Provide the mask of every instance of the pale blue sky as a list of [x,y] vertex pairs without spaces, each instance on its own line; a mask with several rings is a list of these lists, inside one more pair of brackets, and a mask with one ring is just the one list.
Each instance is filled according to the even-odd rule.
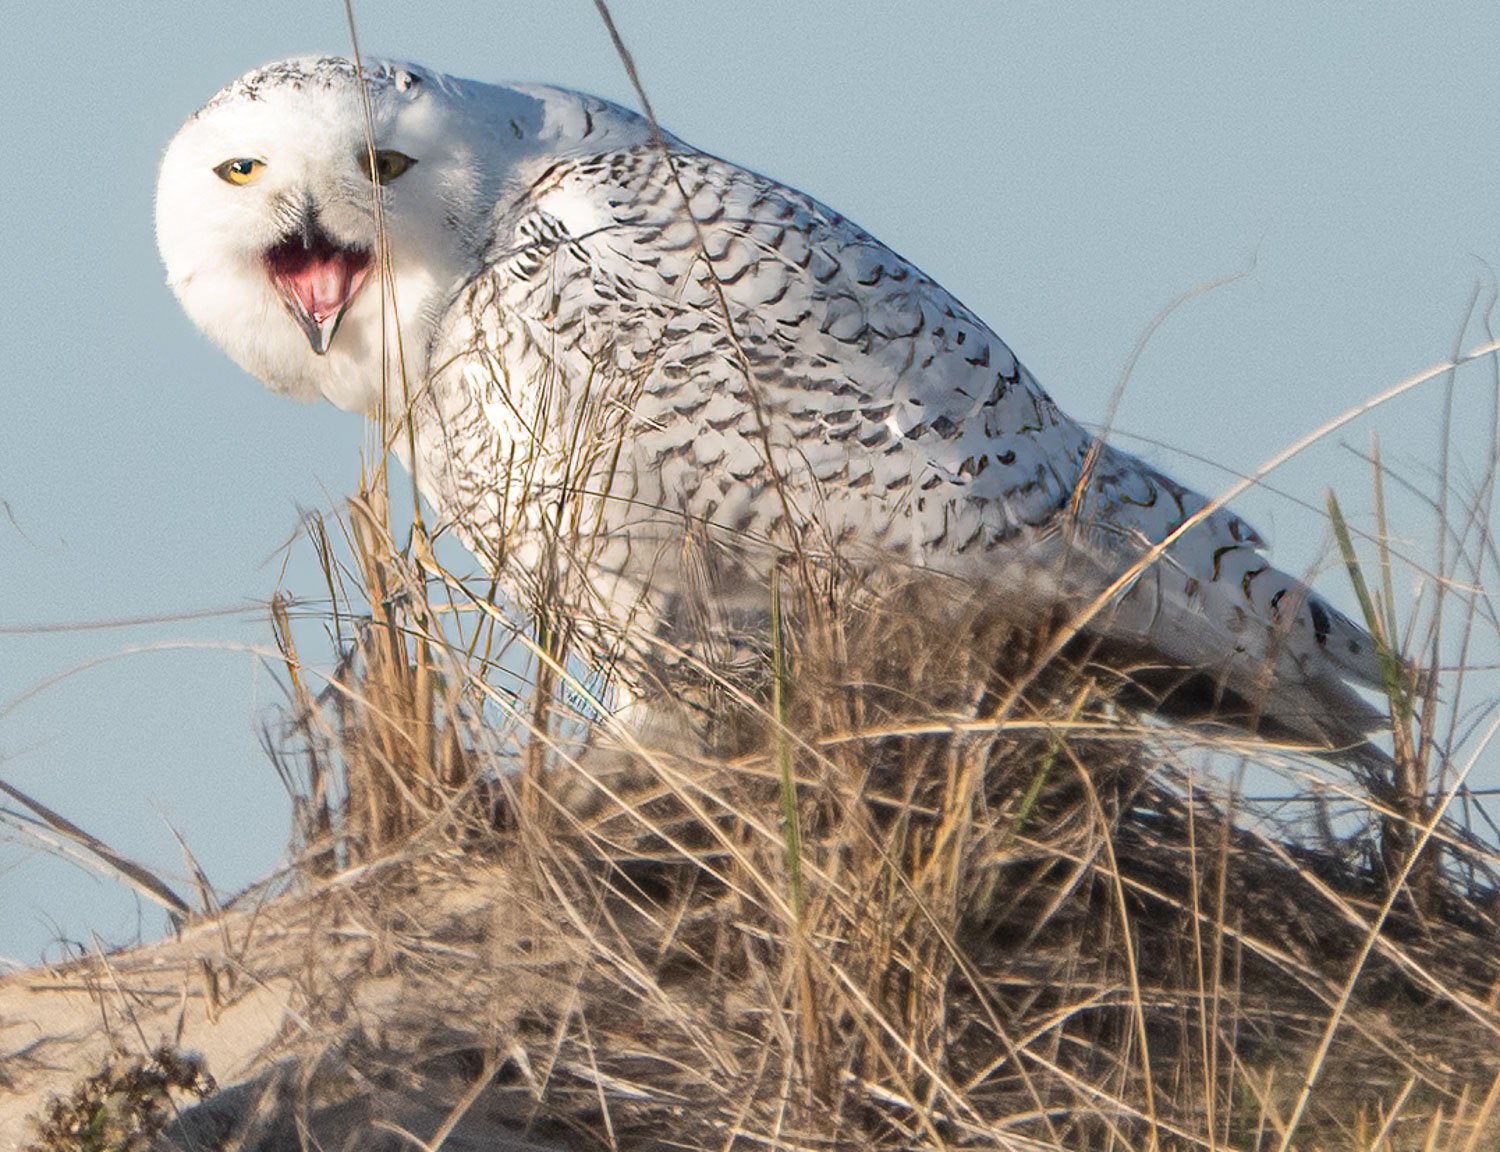
[[[615,0],[615,11],[664,123],[684,139],[816,194],[916,261],[989,320],[1072,415],[1097,420],[1143,329],[1180,292],[1240,269],[1246,277],[1184,307],[1159,330],[1137,365],[1117,425],[1165,444],[1142,449],[1159,464],[1209,492],[1256,465],[1329,417],[1450,354],[1471,289],[1500,264],[1500,9],[1491,0],[1430,6],[944,3]],[[225,82],[268,59],[348,45],[337,0],[43,5],[6,0],[7,67],[0,89],[0,224],[6,273],[0,280],[0,501],[0,646],[0,775],[173,878],[183,871],[167,817],[226,891],[272,867],[285,841],[286,801],[256,735],[278,689],[253,652],[271,641],[263,611],[114,630],[15,632],[40,626],[261,605],[278,586],[278,548],[295,532],[299,507],[329,507],[355,484],[363,432],[355,417],[270,396],[198,336],[163,285],[150,227],[156,160],[180,121]],[[545,80],[635,102],[589,0],[416,4],[356,2],[365,48],[473,78]],[[55,935],[113,940],[160,932],[163,916],[110,883],[55,861],[0,832],[0,957],[33,960]],[[1439,387],[1428,387],[1344,431],[1274,477],[1276,486],[1318,508],[1327,484],[1368,524],[1369,482],[1354,453],[1378,427],[1390,462],[1424,485],[1438,456]],[[1326,524],[1287,497],[1256,492],[1238,504],[1273,540],[1281,566],[1299,571],[1325,554]],[[1455,402],[1469,465],[1478,466],[1491,395],[1485,371],[1461,374]],[[1432,557],[1432,524],[1405,502],[1399,526],[1417,557]],[[309,551],[297,548],[283,586],[317,595]],[[1336,602],[1353,606],[1339,572],[1320,581]],[[107,661],[48,687],[47,680],[104,657]],[[1500,785],[1495,756],[1480,782]]]

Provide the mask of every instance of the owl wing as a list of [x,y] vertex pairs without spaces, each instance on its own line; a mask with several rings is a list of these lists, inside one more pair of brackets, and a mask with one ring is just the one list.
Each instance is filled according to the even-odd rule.
[[[1067,560],[1101,589],[1208,503],[1204,498],[1122,451],[1101,444],[1061,411],[1000,338],[945,289],[851,222],[802,193],[671,141],[671,163],[653,147],[556,163],[499,216],[486,267],[453,303],[434,354],[436,408],[464,440],[435,454],[434,466],[455,469],[448,501],[480,536],[501,534],[567,493],[587,493],[575,516],[590,531],[591,565],[618,578],[673,582],[686,526],[707,526],[731,540],[846,554],[862,552],[994,584],[1003,597]],[[1371,638],[1295,579],[1268,566],[1259,536],[1234,514],[1218,509],[1188,530],[1090,626],[1095,632],[1211,673],[1233,692],[1260,700],[1298,733],[1342,739],[1375,717],[1344,681],[1379,684],[1380,667]],[[511,490],[490,517],[475,514],[473,496]],[[1320,726],[1314,718],[1329,711],[1350,721]]]

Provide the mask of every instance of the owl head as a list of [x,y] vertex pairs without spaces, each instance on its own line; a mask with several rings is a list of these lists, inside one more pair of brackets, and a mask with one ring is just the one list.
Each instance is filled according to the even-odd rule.
[[[359,71],[349,59],[292,59],[253,71],[222,90],[182,126],[164,154],[157,190],[156,232],[169,283],[192,320],[240,365],[274,389],[307,399],[322,395],[344,408],[372,412],[395,365],[419,366],[436,317],[453,290],[479,265],[499,185],[525,152],[524,134],[536,117],[519,96],[510,110],[472,99],[462,83],[408,64],[375,60]],[[518,128],[503,135],[494,130],[495,111],[509,111]]]

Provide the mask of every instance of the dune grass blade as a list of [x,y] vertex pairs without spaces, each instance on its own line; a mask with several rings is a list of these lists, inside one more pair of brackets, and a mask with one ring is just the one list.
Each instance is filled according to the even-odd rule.
[[142,895],[176,915],[185,918],[192,915],[191,906],[147,868],[116,851],[65,817],[1,779],[0,791],[30,810],[55,832],[85,850]]
[[781,607],[781,578],[779,569],[773,573],[771,589],[772,692],[770,710],[774,726],[773,739],[779,776],[783,834],[785,839],[785,861],[788,879],[788,898],[795,917],[800,921],[803,909],[802,874],[802,842],[799,807],[791,744],[788,737],[787,690],[787,655]]
[[1395,719],[1402,725],[1409,723],[1413,716],[1412,695],[1407,665],[1396,647],[1387,615],[1371,593],[1347,523],[1334,493],[1330,490],[1326,495],[1327,511],[1340,554],[1351,582],[1366,628],[1374,639],[1382,676],[1383,687]]

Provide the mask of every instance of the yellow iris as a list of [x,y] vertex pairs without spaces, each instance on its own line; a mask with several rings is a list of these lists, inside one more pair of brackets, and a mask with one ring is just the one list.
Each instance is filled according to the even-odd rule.
[[383,185],[395,180],[417,163],[416,159],[394,150],[379,150],[374,153],[373,172],[368,153],[361,155],[362,167],[366,176],[376,183]]
[[234,158],[219,165],[214,170],[219,177],[232,185],[241,186],[249,184],[259,177],[266,166],[264,162],[254,158]]

